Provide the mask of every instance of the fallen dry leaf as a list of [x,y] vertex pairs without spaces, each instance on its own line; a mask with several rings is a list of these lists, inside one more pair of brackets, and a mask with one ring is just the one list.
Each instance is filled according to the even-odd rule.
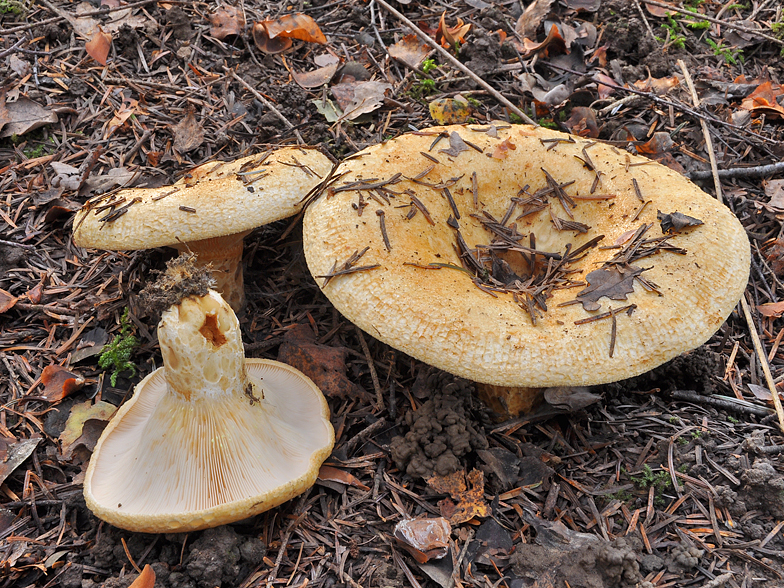
[[85,49],[88,55],[94,59],[95,61],[104,66],[107,64],[107,60],[111,47],[112,39],[112,35],[103,31],[100,28],[85,45]]
[[57,402],[83,387],[85,382],[84,378],[77,375],[58,365],[48,365],[44,369],[41,375],[41,381],[44,386],[42,395],[48,402],[52,403]]
[[781,210],[784,210],[784,180],[780,179],[775,179],[773,180],[768,180],[763,182],[765,193],[769,198],[768,205],[773,208]]
[[667,214],[657,211],[657,218],[661,224],[662,233],[664,234],[683,231],[683,229],[703,225],[703,221],[676,211],[672,213]]
[[461,96],[457,96],[453,98],[441,98],[431,101],[428,106],[430,114],[434,121],[440,125],[461,124],[466,122],[471,112],[471,108],[468,102]]
[[[64,429],[59,437],[63,456],[69,459],[77,445],[84,445],[91,451],[100,434],[103,429],[117,409],[115,405],[102,401],[98,401],[94,405],[90,399],[82,403],[76,404],[72,407]],[[95,435],[96,429],[100,429],[97,436]],[[89,446],[88,442],[92,440],[92,447]],[[87,427],[88,421],[98,421],[90,423]],[[82,438],[87,432],[86,438]]]
[[388,47],[388,51],[390,56],[412,69],[416,69],[430,52],[430,46],[420,40],[418,36],[414,34],[408,34],[394,44]]
[[147,563],[139,575],[130,585],[129,588],[154,588],[156,577],[153,568]]
[[346,398],[357,398],[365,395],[365,391],[346,377],[347,368],[346,359],[348,352],[346,348],[329,346],[317,343],[312,329],[308,325],[300,324],[294,326],[287,331],[278,353],[278,361],[291,365],[304,373],[319,387],[326,396]]
[[370,488],[363,484],[351,473],[331,466],[322,465],[319,471],[318,478],[322,480],[336,482],[358,488],[366,491]]
[[784,301],[779,302],[762,304],[757,306],[757,310],[762,316],[769,317],[778,318],[784,315]]
[[773,85],[769,80],[759,86],[741,102],[741,108],[748,110],[753,114],[758,115],[764,114],[769,117],[779,118],[784,118],[784,108],[778,103],[777,98],[783,94],[782,86],[778,85]]
[[541,52],[544,56],[548,56],[551,51],[557,53],[568,53],[568,49],[565,40],[561,35],[556,25],[552,24],[547,36],[542,42],[538,43],[527,38],[523,39],[523,51],[526,56],[536,52]]
[[525,10],[518,19],[515,26],[515,30],[522,39],[536,39],[539,26],[542,24],[551,11],[555,0],[534,0]]
[[0,314],[1,314],[9,310],[15,305],[18,300],[19,299],[8,292],[0,288]]
[[214,13],[209,16],[210,26],[210,34],[217,39],[221,40],[233,35],[239,35],[244,28],[245,22],[242,13],[239,8],[229,5],[222,5]]
[[635,277],[640,275],[644,269],[629,265],[629,270],[622,273],[615,267],[608,269],[598,269],[591,272],[585,278],[590,285],[576,295],[576,299],[580,301],[585,311],[595,311],[600,309],[599,298],[606,297],[612,300],[627,300],[627,295],[634,292],[633,282]]
[[342,82],[333,86],[331,90],[339,106],[344,113],[343,117],[349,120],[353,120],[364,114],[374,111],[382,106],[386,91],[392,91],[392,86],[386,82],[372,81],[364,81],[362,82]]
[[261,25],[269,39],[281,38],[294,39],[320,44],[327,44],[326,37],[312,17],[299,13],[282,16],[276,19],[262,21],[256,24]]
[[193,150],[199,147],[204,141],[204,131],[202,125],[196,118],[194,109],[189,107],[185,118],[173,126],[174,137],[174,149],[180,153],[185,153]]
[[658,95],[665,95],[673,88],[679,85],[679,80],[675,76],[659,78],[654,78],[649,75],[648,79],[635,81],[633,85],[638,90],[647,92],[651,91]]
[[444,11],[441,16],[436,34],[436,41],[440,43],[444,48],[454,48],[465,41],[464,37],[470,31],[471,25],[466,23],[460,18],[457,19],[457,25],[453,27],[447,27],[445,20],[446,11]]
[[315,70],[301,73],[290,70],[292,77],[296,83],[304,88],[309,89],[319,87],[328,83],[334,76],[340,64],[340,59],[330,53],[320,55],[314,60],[316,64],[322,66]]
[[[0,138],[9,137],[13,135],[21,135],[46,125],[58,122],[58,116],[53,112],[45,108],[38,103],[20,94],[19,99],[14,102],[6,102],[5,107],[8,119],[0,132]],[[0,121],[5,120],[5,116],[0,108]]]
[[453,526],[463,523],[477,517],[488,517],[491,511],[484,499],[484,473],[480,470],[473,470],[468,474],[461,470],[445,476],[434,476],[426,480],[428,486],[436,492],[449,494],[456,503],[449,499],[444,499],[438,502],[442,516],[448,520]]
[[571,133],[582,137],[595,138],[599,137],[599,128],[596,120],[595,113],[592,108],[583,106],[577,106],[572,109],[570,117],[563,123],[569,129]]
[[[646,10],[653,16],[660,18],[664,18],[670,15],[674,15],[678,12],[666,8],[655,5],[649,4],[646,1],[645,6]],[[660,0],[661,3],[668,4],[662,0]]]
[[9,444],[6,440],[3,440],[5,447],[5,455],[0,463],[0,484],[2,484],[9,475],[30,456],[40,441],[41,437],[35,437],[28,439],[23,439]]
[[126,99],[121,105],[107,125],[104,137],[105,139],[109,137],[117,130],[121,128],[132,115],[136,114],[138,105],[138,101],[134,99]]

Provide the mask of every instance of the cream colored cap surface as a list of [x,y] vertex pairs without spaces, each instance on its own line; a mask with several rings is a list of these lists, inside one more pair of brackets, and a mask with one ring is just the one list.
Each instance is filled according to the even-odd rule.
[[[304,247],[309,268],[334,306],[367,333],[422,361],[471,380],[494,385],[535,387],[600,384],[637,375],[705,342],[722,324],[744,291],[748,278],[751,250],[744,230],[731,211],[673,170],[607,145],[541,128],[497,125],[436,127],[367,148],[335,170],[340,179],[307,210],[304,221]],[[582,282],[620,250],[601,248],[621,242],[644,223],[652,225],[645,237],[663,236],[656,214],[680,212],[704,223],[678,233],[667,243],[685,250],[685,255],[664,251],[633,263],[647,269],[641,276],[656,285],[661,296],[635,283],[626,300],[597,299],[601,309],[591,313],[574,300],[586,285],[554,290],[535,324],[509,292],[487,293],[475,285],[458,257],[455,225],[470,249],[489,244],[493,237],[480,221],[501,220],[515,203],[507,228],[514,222],[525,246],[534,232],[536,250],[563,254],[569,242],[573,250],[603,234],[603,240],[570,268],[578,271],[570,279]],[[551,194],[542,210],[525,216],[521,201],[548,185],[544,170],[560,185],[577,206],[573,208]],[[637,305],[632,315],[618,314],[613,354],[610,358],[612,322],[609,318],[583,324],[574,323],[630,304]],[[367,251],[352,266],[380,266],[324,280],[367,246]],[[553,218],[587,224],[587,233],[556,230]],[[414,198],[428,211],[431,225]]]
[[212,290],[206,297],[191,297],[164,313],[158,331],[165,365],[140,381],[131,400],[121,407],[105,429],[95,449],[85,478],[84,489],[87,506],[100,518],[116,526],[139,532],[182,532],[226,524],[268,510],[307,490],[315,481],[321,464],[330,453],[335,440],[327,404],[320,390],[304,374],[286,364],[262,359],[243,359],[239,325],[232,309]]
[[[303,197],[326,177],[332,167],[331,161],[315,148],[285,147],[268,154],[257,154],[229,162],[209,162],[192,170],[173,185],[151,189],[135,188],[123,190],[110,197],[90,200],[76,215],[74,222],[74,241],[78,246],[112,250],[131,250],[173,245],[239,233],[294,215],[300,209]],[[107,207],[113,201],[115,206]]]

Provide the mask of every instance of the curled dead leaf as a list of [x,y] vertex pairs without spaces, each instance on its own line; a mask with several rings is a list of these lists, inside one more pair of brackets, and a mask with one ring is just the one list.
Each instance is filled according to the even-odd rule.
[[651,91],[658,95],[665,95],[673,88],[679,85],[679,80],[675,76],[659,78],[654,78],[650,76],[644,80],[639,80],[632,85],[640,91],[650,92]]
[[271,38],[264,24],[260,22],[256,22],[253,26],[251,32],[254,42],[258,49],[267,54],[276,54],[284,52],[292,46],[292,40],[288,38],[280,37]]
[[331,466],[322,465],[319,471],[318,478],[322,480],[336,482],[358,488],[366,491],[370,488],[363,484],[351,473]]
[[45,367],[41,375],[41,381],[44,386],[42,396],[49,402],[53,403],[61,400],[71,394],[82,388],[85,382],[84,378],[77,375],[58,365],[50,365]]
[[445,20],[446,11],[444,11],[441,16],[436,34],[436,41],[440,43],[444,48],[453,48],[465,42],[464,38],[470,30],[471,24],[464,24],[463,20],[458,17],[456,26],[452,27],[447,26]]
[[399,545],[406,549],[420,563],[425,563],[431,559],[441,559],[448,553],[451,528],[449,521],[442,517],[436,518],[410,519],[401,521],[394,527],[394,536]]
[[111,46],[112,38],[111,34],[105,32],[99,28],[97,32],[93,36],[85,45],[85,49],[88,55],[101,65],[106,66],[108,56]]
[[273,39],[277,37],[300,40],[320,44],[327,44],[326,37],[312,17],[299,13],[282,16],[276,19],[262,21],[256,24],[261,24],[265,30],[269,38]]
[[779,104],[777,99],[784,93],[781,85],[773,85],[769,80],[759,86],[741,102],[741,108],[748,110],[755,115],[760,115],[764,114],[769,117],[780,118],[784,118],[784,108]]

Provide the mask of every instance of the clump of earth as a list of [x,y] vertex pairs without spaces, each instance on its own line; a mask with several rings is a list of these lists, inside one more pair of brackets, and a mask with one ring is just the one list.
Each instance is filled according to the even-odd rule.
[[[236,532],[232,526],[228,525],[205,530],[194,538],[194,534],[170,534],[159,536],[157,540],[152,536],[141,534],[131,534],[109,527],[104,529],[89,555],[95,568],[114,569],[118,567],[118,562],[127,563],[128,559],[120,539],[125,536],[128,551],[135,560],[139,562],[145,553],[156,575],[156,588],[210,588],[239,585],[262,560],[266,553],[266,546],[260,539],[253,537],[244,537]],[[78,588],[126,588],[137,578],[135,574],[109,578],[102,585],[94,582],[79,566],[63,586]]]
[[[518,544],[510,560],[513,573],[523,581],[523,585],[546,585],[559,586],[568,584],[571,588],[593,588],[652,587],[652,584],[643,581],[638,558],[640,547],[634,538],[618,538],[611,542],[606,542],[596,537],[573,533],[570,543],[558,545]],[[528,580],[534,584],[525,584]]]
[[434,474],[444,476],[464,468],[460,459],[472,452],[489,447],[486,438],[471,416],[471,407],[477,402],[472,395],[474,387],[469,381],[438,371],[420,375],[414,385],[413,395],[420,397],[426,395],[430,397],[416,410],[407,412],[404,419],[410,430],[404,435],[393,438],[390,447],[392,457],[398,468],[413,477],[429,478]]

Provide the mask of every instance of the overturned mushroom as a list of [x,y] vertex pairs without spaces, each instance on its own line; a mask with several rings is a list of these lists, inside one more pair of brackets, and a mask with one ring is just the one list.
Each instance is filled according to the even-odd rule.
[[274,507],[303,492],[315,482],[320,465],[329,454],[335,440],[327,405],[319,389],[303,374],[285,364],[268,360],[245,359],[238,320],[229,305],[212,289],[204,296],[189,296],[163,314],[158,331],[164,366],[146,377],[136,388],[133,398],[121,407],[104,431],[93,453],[83,486],[87,505],[99,518],[131,531],[155,533],[197,530],[243,519]]
[[[339,166],[334,176],[341,178],[305,212],[304,245],[309,268],[335,307],[369,334],[414,357],[449,372],[488,385],[485,396],[501,402],[508,413],[530,411],[545,387],[601,384],[641,374],[704,342],[720,327],[745,289],[750,265],[749,243],[741,225],[728,209],[672,170],[610,146],[538,127],[501,125],[435,127],[367,148]],[[657,226],[657,211],[683,213],[704,223],[664,236]]]
[[241,262],[244,237],[255,228],[297,214],[305,195],[325,178],[332,166],[330,160],[315,148],[287,147],[271,152],[245,157],[232,162],[209,162],[193,169],[173,185],[154,189],[134,188],[92,199],[78,212],[74,221],[74,241],[78,246],[112,250],[132,250],[166,246],[176,247],[180,252],[189,250],[196,254],[201,265],[210,264],[217,283],[216,288],[237,312],[244,306],[243,276]]

